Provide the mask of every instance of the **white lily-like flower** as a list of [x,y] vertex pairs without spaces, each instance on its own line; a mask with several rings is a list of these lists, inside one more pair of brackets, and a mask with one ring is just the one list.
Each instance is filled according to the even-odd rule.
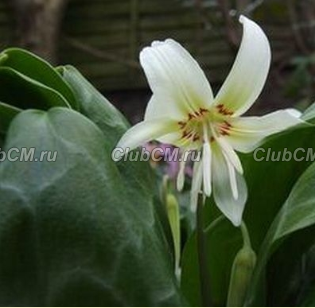
[[[243,25],[243,36],[240,48],[233,66],[225,82],[215,97],[203,71],[198,64],[187,51],[178,43],[170,39],[163,42],[156,41],[149,47],[144,48],[140,55],[140,61],[152,90],[153,95],[147,106],[144,121],[136,125],[126,132],[119,142],[116,148],[133,149],[150,140],[156,139],[161,142],[177,146],[184,150],[191,149],[202,150],[202,161],[194,163],[194,169],[192,187],[192,204],[196,205],[197,195],[201,190],[207,197],[213,192],[215,202],[224,215],[236,226],[240,225],[244,208],[247,198],[247,189],[243,174],[242,166],[236,151],[247,153],[255,149],[265,137],[302,122],[299,118],[300,113],[294,109],[280,110],[261,117],[241,117],[251,106],[259,95],[265,83],[270,66],[271,54],[268,40],[261,28],[248,18],[241,16],[240,21]],[[178,176],[178,188],[182,188],[184,173],[182,167]]]

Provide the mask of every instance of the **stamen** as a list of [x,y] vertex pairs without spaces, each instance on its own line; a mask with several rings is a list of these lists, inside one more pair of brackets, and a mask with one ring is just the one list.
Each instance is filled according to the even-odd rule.
[[203,160],[202,158],[203,166],[203,187],[205,195],[209,197],[211,194],[211,150],[209,142],[208,141],[204,143],[203,148]]
[[201,189],[202,183],[202,173],[203,175],[202,168],[202,161],[197,161],[194,163],[193,170],[192,186],[191,191],[191,209],[194,213],[195,212],[197,207],[197,203],[198,195]]
[[185,174],[185,163],[186,163],[184,159],[184,155],[182,155],[181,158],[179,170],[177,178],[177,190],[181,192],[184,186]]
[[203,171],[203,187],[205,195],[210,196],[211,194],[211,149],[209,141],[208,131],[208,127],[207,123],[204,123],[203,126],[204,139],[203,150],[203,160],[202,158],[204,170]]

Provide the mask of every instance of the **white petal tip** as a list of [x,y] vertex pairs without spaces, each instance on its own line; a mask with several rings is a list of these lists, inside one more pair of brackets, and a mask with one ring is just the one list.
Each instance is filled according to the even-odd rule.
[[301,112],[295,109],[287,109],[287,112],[292,116],[298,118],[300,118],[302,114]]
[[204,188],[203,192],[206,197],[210,197],[211,195],[211,187],[210,189],[208,188],[204,189],[206,188]]
[[236,218],[232,219],[231,220],[232,224],[236,227],[240,227],[242,221],[241,217],[239,218],[234,219]]
[[239,196],[238,193],[237,186],[235,189],[234,188],[232,192],[234,200],[237,201]]
[[256,23],[244,15],[240,15],[239,20],[240,23],[243,24],[246,22],[250,22],[250,23],[258,25]]
[[155,47],[160,45],[164,43],[164,41],[156,41],[158,40],[154,41],[151,43],[152,48],[153,47]]
[[244,175],[244,170],[242,165],[241,164],[236,166],[237,167],[236,170],[240,175]]
[[244,15],[240,15],[239,20],[240,23],[242,23],[247,19]]
[[154,41],[151,43],[151,47],[156,47],[166,44],[179,44],[176,41],[170,38],[167,39],[163,41],[157,41],[159,40]]
[[169,43],[174,44],[172,43],[178,44],[174,39],[170,38],[169,38],[165,40],[165,43]]

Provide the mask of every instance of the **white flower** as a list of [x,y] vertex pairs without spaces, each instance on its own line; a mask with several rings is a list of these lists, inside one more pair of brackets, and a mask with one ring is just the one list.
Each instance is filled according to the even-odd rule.
[[[192,204],[196,204],[197,195],[201,191],[207,196],[211,195],[212,189],[215,202],[225,216],[236,226],[240,226],[245,203],[247,199],[247,189],[243,174],[242,165],[235,151],[246,153],[252,151],[265,137],[302,122],[298,111],[291,109],[277,111],[261,117],[241,117],[251,106],[259,95],[264,85],[269,69],[271,57],[269,42],[262,30],[257,24],[242,15],[240,19],[244,29],[241,45],[233,67],[223,85],[215,97],[203,71],[198,64],[187,51],[178,43],[170,39],[163,42],[153,42],[152,46],[144,48],[140,55],[140,61],[152,90],[153,95],[147,107],[144,120],[127,131],[118,143],[117,148],[132,149],[148,141],[154,139],[180,147],[184,150],[191,149],[202,149],[202,161],[195,162],[192,187]],[[178,177],[178,185],[180,189],[183,184],[183,167]]]

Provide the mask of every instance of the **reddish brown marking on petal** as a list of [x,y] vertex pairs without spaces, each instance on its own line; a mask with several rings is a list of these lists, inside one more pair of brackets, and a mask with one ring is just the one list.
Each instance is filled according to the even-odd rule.
[[195,134],[193,138],[193,142],[194,142],[200,139],[199,135],[197,134]]
[[220,104],[215,107],[217,108],[219,113],[224,115],[227,116],[233,115],[234,112],[230,110],[229,110],[222,104]]
[[229,136],[230,135],[229,131],[230,131],[232,126],[229,122],[225,121],[219,126],[219,131],[221,135],[225,136]]
[[208,110],[203,108],[200,108],[199,111],[201,115],[204,113],[208,112]]
[[186,125],[187,123],[183,121],[179,121],[178,124],[182,130]]
[[232,125],[228,122],[226,121],[224,121],[225,125],[229,128],[231,128]]
[[188,120],[190,120],[194,118],[195,116],[193,114],[189,113],[188,116]]
[[182,138],[190,138],[192,135],[192,131],[190,131],[184,130],[182,134]]
[[229,136],[230,135],[228,131],[224,130],[221,130],[220,133],[222,136]]

